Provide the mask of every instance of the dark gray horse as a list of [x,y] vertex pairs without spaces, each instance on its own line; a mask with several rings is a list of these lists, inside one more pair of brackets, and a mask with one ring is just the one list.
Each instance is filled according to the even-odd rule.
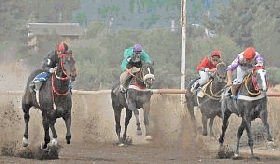
[[214,136],[213,129],[213,122],[215,117],[217,116],[221,117],[221,112],[220,108],[221,106],[220,99],[222,91],[226,84],[226,66],[224,62],[221,62],[217,64],[216,68],[217,68],[216,72],[212,75],[212,80],[207,84],[205,84],[205,90],[203,90],[203,89],[199,91],[194,93],[190,92],[190,89],[192,85],[197,79],[190,82],[188,86],[188,91],[185,96],[188,110],[191,116],[191,119],[193,123],[193,127],[196,133],[196,119],[194,113],[194,107],[198,107],[200,109],[202,116],[202,133],[205,137],[207,134],[207,123],[208,119],[210,119],[209,124],[210,132],[210,136]]
[[273,138],[267,120],[268,115],[267,106],[267,98],[266,91],[267,89],[265,77],[266,72],[264,67],[254,67],[251,73],[246,76],[245,77],[237,93],[238,98],[233,99],[232,97],[228,95],[227,90],[223,93],[221,101],[222,101],[221,108],[223,116],[222,134],[220,135],[219,142],[222,149],[223,147],[225,133],[229,123],[228,120],[231,114],[234,113],[241,117],[242,117],[242,122],[238,129],[237,136],[237,148],[235,153],[235,157],[239,157],[239,147],[240,139],[245,128],[248,136],[248,144],[251,150],[251,158],[255,158],[253,151],[253,139],[251,127],[251,121],[257,118],[261,119],[267,131],[268,135],[268,141],[272,141]]
[[62,54],[59,60],[56,72],[51,75],[46,82],[43,83],[40,89],[38,97],[40,98],[37,102],[37,97],[35,92],[30,93],[29,89],[28,84],[33,80],[35,76],[44,71],[42,70],[36,70],[32,72],[29,76],[27,85],[24,94],[22,98],[22,107],[24,114],[25,126],[25,130],[23,140],[23,146],[26,147],[28,146],[28,125],[30,117],[29,112],[29,108],[34,107],[40,109],[42,112],[42,122],[44,130],[44,141],[41,146],[42,149],[46,149],[50,141],[49,128],[52,130],[53,137],[52,144],[55,145],[57,144],[57,136],[55,127],[56,119],[62,117],[65,122],[67,130],[66,139],[68,144],[70,144],[71,135],[70,131],[71,121],[71,115],[72,101],[71,99],[72,95],[70,92],[69,86],[70,80],[75,81],[76,74],[75,61],[71,54]]
[[[126,93],[119,92],[119,83],[113,86],[111,92],[112,106],[114,111],[115,121],[115,128],[118,139],[119,144],[123,144],[127,143],[127,127],[132,116],[132,111],[136,118],[137,131],[137,135],[142,135],[139,118],[139,109],[142,108],[144,112],[144,121],[146,133],[146,139],[152,139],[151,135],[150,137],[149,121],[150,101],[152,93],[150,89],[155,79],[154,72],[152,65],[148,64],[142,66],[140,70],[137,74],[133,76],[130,82]],[[126,108],[125,129],[122,138],[121,135],[121,125],[120,127],[121,112],[123,108]]]

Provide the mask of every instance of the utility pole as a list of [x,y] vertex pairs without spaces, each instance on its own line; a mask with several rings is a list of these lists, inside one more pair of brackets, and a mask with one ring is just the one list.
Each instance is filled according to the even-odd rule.
[[[181,18],[182,34],[182,46],[181,63],[181,90],[185,89],[185,56],[186,52],[185,54],[186,46],[186,0],[181,0]],[[183,94],[181,94],[181,102],[183,106],[184,100],[185,98]]]

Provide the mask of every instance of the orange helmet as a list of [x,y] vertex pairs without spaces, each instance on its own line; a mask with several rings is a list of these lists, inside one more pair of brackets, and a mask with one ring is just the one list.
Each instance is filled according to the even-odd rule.
[[245,59],[253,59],[255,56],[256,52],[254,48],[252,47],[248,47],[244,52],[243,56],[244,56]]
[[217,57],[221,58],[221,54],[220,51],[216,50],[211,53],[211,57],[217,56]]

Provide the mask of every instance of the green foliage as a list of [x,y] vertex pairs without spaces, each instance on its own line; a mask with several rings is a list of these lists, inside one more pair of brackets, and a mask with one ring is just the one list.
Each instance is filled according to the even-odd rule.
[[268,67],[266,68],[267,72],[267,76],[266,78],[269,83],[273,85],[271,86],[275,86],[275,85],[280,83],[280,69],[276,67]]
[[85,24],[87,27],[87,18],[85,14],[86,13],[78,13],[76,16],[75,20],[77,20],[75,22],[79,23],[81,25]]
[[120,10],[120,8],[116,5],[113,5],[109,6],[103,6],[103,8],[98,8],[98,14],[100,14],[102,18],[104,18],[108,17],[108,14],[112,16],[113,15],[117,15]]
[[93,38],[97,36],[97,34],[104,30],[107,26],[107,25],[99,21],[95,21],[91,23],[87,29],[87,32],[85,37],[88,38]]

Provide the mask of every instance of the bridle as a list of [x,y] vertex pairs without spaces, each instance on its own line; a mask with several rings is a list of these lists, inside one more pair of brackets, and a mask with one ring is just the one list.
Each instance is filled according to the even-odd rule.
[[[253,68],[251,73],[249,73],[246,77],[245,75],[244,81],[245,87],[248,93],[252,96],[256,96],[261,94],[261,90],[260,92],[258,84],[257,82],[256,75],[253,73],[259,70],[260,69],[264,69],[264,66],[257,66]],[[248,86],[250,81],[250,77],[251,75],[251,79],[254,90],[258,92],[255,93],[251,91],[250,90]]]
[[[208,94],[205,92],[203,93],[211,98],[209,99],[219,100],[221,96],[222,91],[223,93],[224,88],[216,93],[213,92],[213,81],[215,80],[213,80],[215,77],[219,79],[220,77],[218,73],[216,72],[219,70],[216,70],[212,76],[213,79],[211,79],[209,88],[210,94]],[[217,69],[218,67],[218,66],[222,64],[225,65],[225,63],[223,62],[219,62],[216,66]],[[218,80],[217,80],[218,82],[220,81]]]
[[[150,69],[148,66],[147,69],[148,73],[146,74],[144,74],[144,72],[143,67],[142,67],[139,72],[136,73],[136,75],[133,75],[135,80],[134,79],[135,83],[134,81],[135,84],[133,85],[136,85],[141,88],[143,89],[144,87],[138,85],[140,84],[137,84],[137,80],[135,79],[137,79],[145,85],[146,85],[146,81],[149,79],[155,80],[155,78],[154,74],[152,74]],[[140,77],[137,76],[140,74]]]
[[[64,69],[63,59],[68,56],[72,57],[72,54],[61,54],[60,56],[60,60],[59,64],[62,71],[62,75],[58,76],[57,73],[57,72],[56,70],[52,76],[52,87],[53,93],[59,96],[64,96],[70,93],[70,89],[68,89],[68,91],[64,93],[59,93],[55,87],[54,83],[55,78],[61,81],[70,81],[70,77],[66,72],[65,67]],[[62,77],[60,76],[64,75],[67,77]],[[54,95],[52,96],[53,98],[54,100]]]

